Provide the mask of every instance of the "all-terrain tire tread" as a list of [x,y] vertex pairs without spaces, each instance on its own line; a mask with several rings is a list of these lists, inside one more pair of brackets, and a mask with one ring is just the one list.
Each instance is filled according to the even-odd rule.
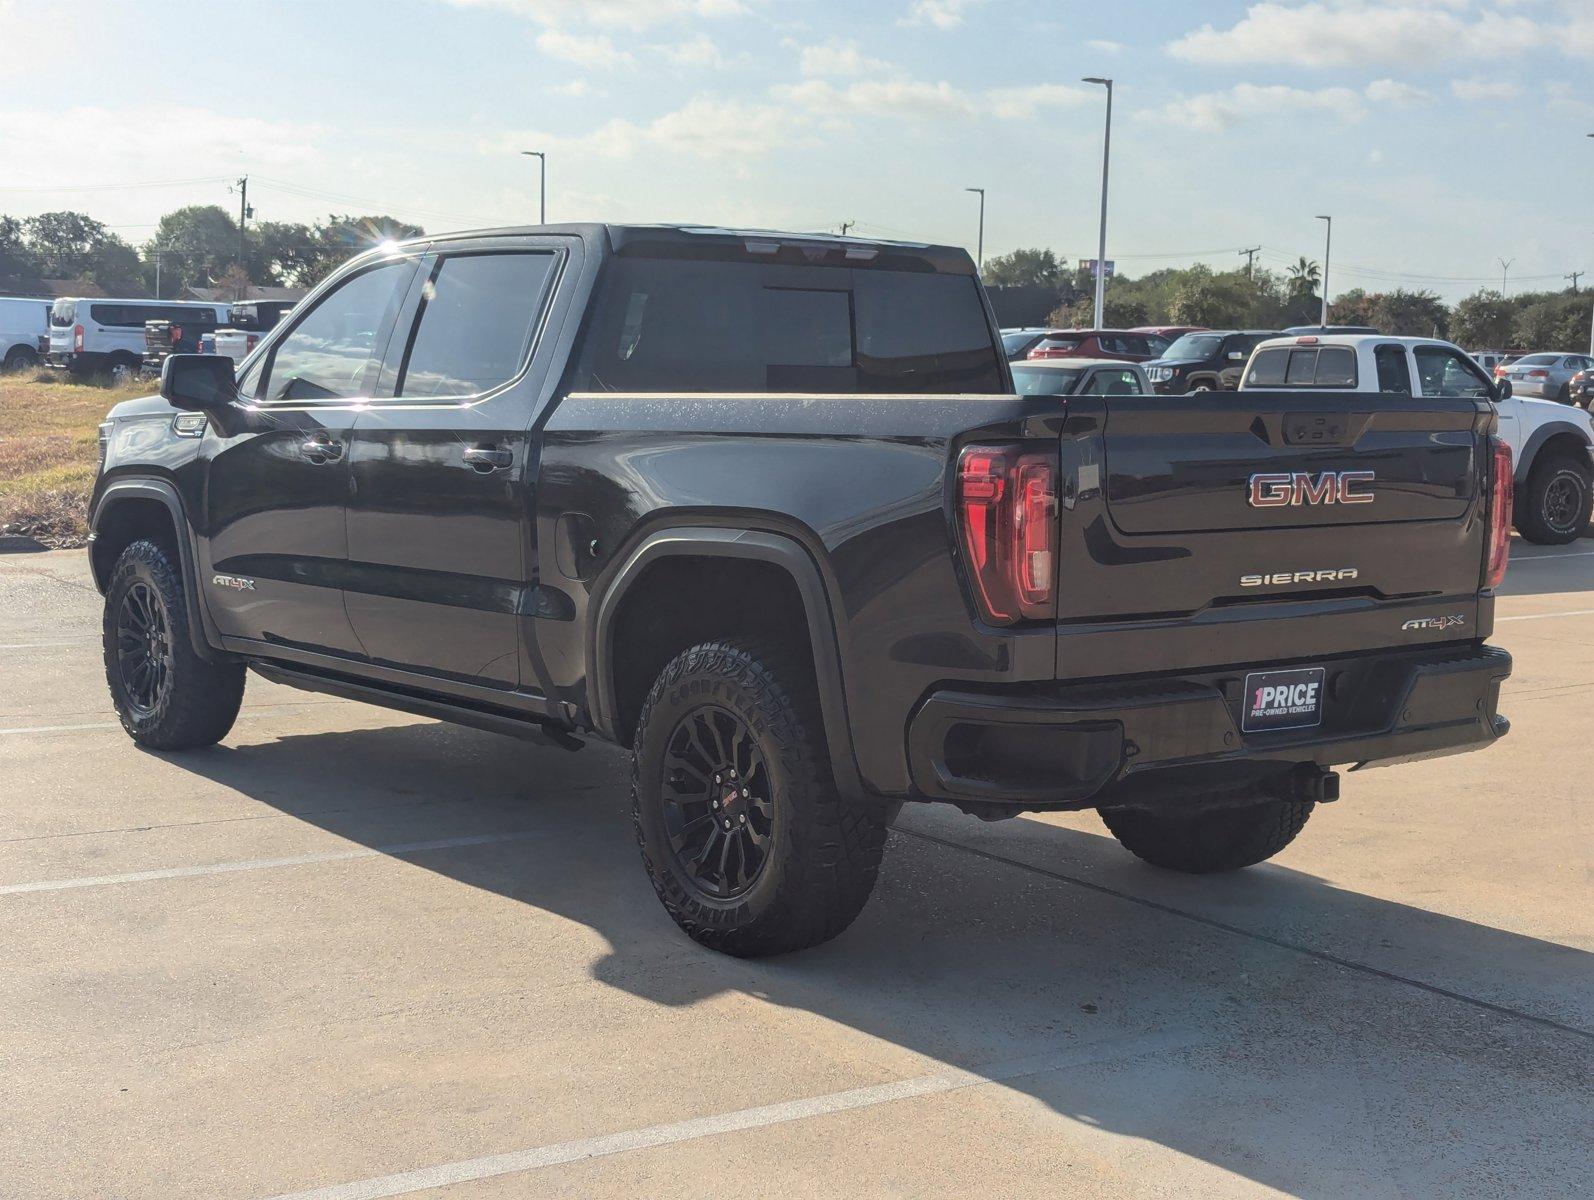
[[[1576,540],[1587,531],[1589,514],[1587,507],[1594,481],[1588,468],[1567,453],[1554,453],[1534,463],[1522,494],[1518,497],[1516,525],[1524,538],[1536,544],[1567,544]],[[1563,469],[1570,469],[1582,478],[1585,511],[1579,524],[1570,532],[1556,531],[1547,524],[1542,513],[1541,499],[1545,488],[1553,477]]]
[[188,602],[180,573],[166,549],[150,539],[131,542],[118,559],[107,587],[102,632],[104,666],[114,701],[119,695],[116,660],[116,625],[119,596],[123,584],[141,569],[146,570],[166,609],[172,653],[171,684],[153,716],[141,719],[119,702],[115,706],[122,727],[136,742],[152,749],[175,751],[213,745],[230,731],[240,710],[245,684],[245,667],[240,663],[210,663],[197,655],[189,639]]
[[[637,722],[632,775],[632,817],[646,871],[663,906],[687,935],[706,947],[738,957],[761,957],[800,950],[825,942],[845,930],[861,911],[875,885],[886,839],[886,825],[866,807],[847,803],[836,794],[811,669],[776,640],[731,638],[695,645],[671,660],[650,689]],[[642,745],[661,697],[689,675],[717,674],[733,681],[752,700],[777,746],[786,786],[779,799],[794,806],[779,861],[769,864],[781,872],[777,897],[755,922],[737,923],[744,913],[696,904],[666,863],[654,861],[643,829]]]

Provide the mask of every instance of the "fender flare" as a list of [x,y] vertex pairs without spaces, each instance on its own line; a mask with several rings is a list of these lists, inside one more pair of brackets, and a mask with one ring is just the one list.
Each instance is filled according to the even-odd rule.
[[821,573],[810,551],[793,536],[753,529],[715,526],[681,526],[655,530],[637,543],[614,570],[590,612],[587,652],[590,706],[593,723],[607,738],[614,739],[615,702],[612,628],[624,598],[651,564],[670,557],[722,557],[769,563],[785,571],[796,585],[806,618],[824,728],[835,782],[842,796],[857,799],[869,796],[857,765],[847,710],[839,646],[832,604]]
[[[193,530],[187,519],[181,498],[173,485],[164,479],[145,477],[117,478],[108,484],[97,498],[90,520],[90,544],[96,538],[107,514],[119,504],[133,499],[154,500],[165,506],[173,522],[179,556],[179,566],[189,601],[188,626],[189,638],[196,654],[207,662],[232,661],[232,657],[219,650],[220,637],[209,612],[204,590],[199,586],[197,559]],[[94,572],[95,583],[103,595],[104,581]]]
[[1588,431],[1569,421],[1561,420],[1551,420],[1535,428],[1524,443],[1521,455],[1514,469],[1515,482],[1520,485],[1525,484],[1541,447],[1551,438],[1563,435],[1570,435],[1579,440],[1587,450],[1594,442]]

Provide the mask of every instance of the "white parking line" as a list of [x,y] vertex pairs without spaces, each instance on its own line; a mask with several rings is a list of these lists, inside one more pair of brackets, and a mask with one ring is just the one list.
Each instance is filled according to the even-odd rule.
[[1496,623],[1512,621],[1519,621],[1594,615],[1594,609],[1586,609],[1500,617],[1495,618]]
[[1120,1061],[1189,1047],[1205,1040],[1192,1033],[1164,1033],[1110,1040],[971,1070],[955,1068],[893,1082],[731,1112],[438,1165],[385,1176],[278,1195],[271,1200],[379,1200],[455,1184],[509,1175],[566,1163],[686,1142],[706,1137],[754,1129],[1021,1078],[1106,1061]]
[[[276,702],[262,702],[250,709],[238,713],[237,720],[256,719],[284,715],[278,710],[328,706],[346,703],[340,699],[330,698],[323,700],[300,700]],[[0,728],[0,736],[34,734],[87,730],[119,730],[123,727],[118,722],[90,722],[29,727]]]
[[1512,556],[1509,561],[1510,566],[1541,562],[1558,562],[1573,558],[1594,557],[1594,551],[1576,551],[1562,553],[1544,554],[1529,556]]
[[493,844],[525,840],[542,835],[534,830],[496,834],[476,835],[375,847],[362,847],[280,858],[248,860],[107,875],[0,885],[0,896],[65,890],[288,867],[381,856],[396,857],[425,851]]
[[73,646],[99,642],[101,638],[85,636],[80,638],[46,641],[5,644],[0,644],[0,651],[52,647]]

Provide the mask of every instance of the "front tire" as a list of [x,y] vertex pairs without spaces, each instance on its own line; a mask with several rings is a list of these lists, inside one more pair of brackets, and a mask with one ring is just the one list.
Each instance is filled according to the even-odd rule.
[[155,750],[185,750],[214,744],[230,731],[240,708],[245,684],[245,669],[241,663],[209,663],[196,654],[189,636],[189,605],[180,571],[167,549],[150,540],[136,540],[119,556],[106,591],[102,643],[107,681],[120,722],[135,742]]
[[1315,806],[1314,802],[1257,797],[1254,802],[1235,803],[1225,796],[1218,806],[1203,806],[1204,797],[1190,797],[1195,806],[1187,809],[1102,809],[1099,814],[1111,833],[1126,849],[1151,865],[1183,873],[1204,874],[1232,871],[1264,861],[1283,850],[1303,829]]
[[854,920],[871,894],[883,854],[886,826],[881,814],[836,796],[811,670],[775,643],[729,640],[695,645],[668,663],[645,700],[633,744],[633,820],[646,871],[665,909],[688,936],[709,948],[739,957],[763,957],[813,947],[838,935]]
[[1526,539],[1537,544],[1559,545],[1575,541],[1587,531],[1594,488],[1594,472],[1569,455],[1559,454],[1534,464],[1521,497],[1517,527]]

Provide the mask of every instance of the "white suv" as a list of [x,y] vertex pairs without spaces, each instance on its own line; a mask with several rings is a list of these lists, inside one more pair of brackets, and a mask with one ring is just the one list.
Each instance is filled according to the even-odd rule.
[[1561,545],[1581,537],[1588,527],[1594,486],[1594,421],[1587,412],[1555,402],[1512,396],[1509,381],[1493,382],[1470,355],[1451,343],[1432,339],[1370,335],[1320,335],[1270,339],[1254,348],[1240,385],[1240,390],[1327,390],[1424,396],[1470,396],[1493,401],[1498,417],[1498,433],[1514,453],[1516,489],[1515,517],[1518,530],[1531,542]]

